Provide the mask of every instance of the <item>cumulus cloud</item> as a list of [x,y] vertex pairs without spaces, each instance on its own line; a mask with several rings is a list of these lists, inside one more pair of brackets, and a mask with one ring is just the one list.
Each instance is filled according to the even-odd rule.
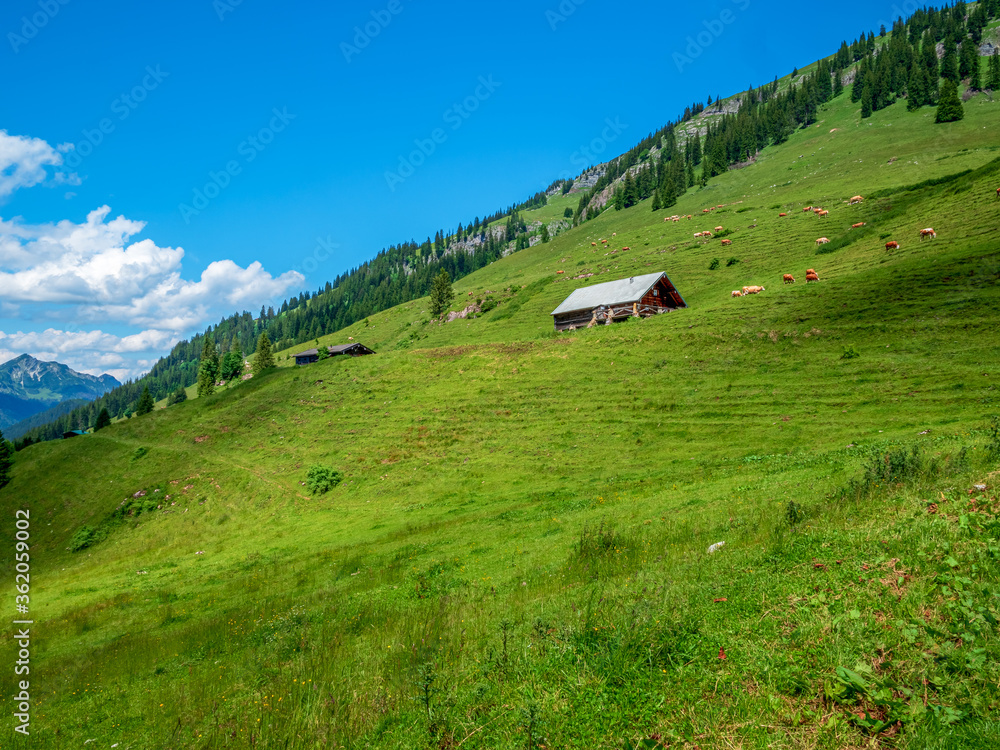
[[[213,319],[271,303],[303,285],[304,277],[293,270],[274,277],[257,261],[244,268],[231,260],[214,261],[194,281],[182,277],[183,248],[160,247],[150,238],[131,240],[145,228],[145,223],[120,216],[111,219],[108,205],[91,211],[82,224],[66,220],[48,224],[27,224],[20,219],[0,220],[0,319],[18,319],[17,327],[26,329],[13,334],[0,332],[0,362],[26,352],[40,358],[60,361],[80,371],[98,374],[105,371],[120,379],[138,376],[178,341],[200,331]],[[127,335],[115,335],[99,329],[136,329]],[[53,321],[74,321],[70,329]],[[96,330],[77,330],[91,324]]]
[[[0,130],[0,199],[5,198],[20,188],[28,188],[44,182],[48,176],[47,167],[57,167],[63,164],[63,153],[73,148],[71,144],[65,144],[55,148],[42,139],[25,136],[13,136],[8,134],[6,130]],[[80,184],[80,178],[74,173],[56,172],[53,177],[53,184]]]
[[32,225],[0,219],[0,270],[0,283],[7,304],[21,304],[23,316],[30,302],[37,306],[74,305],[77,320],[106,320],[181,333],[208,321],[216,312],[232,313],[278,297],[303,283],[305,277],[294,271],[274,277],[257,261],[244,268],[230,260],[213,261],[202,273],[199,281],[183,280],[181,271],[184,249],[159,246],[148,238],[129,244],[130,237],[142,231],[146,224],[120,216],[109,221],[110,207],[104,206],[89,213],[82,225],[67,221],[45,225]]

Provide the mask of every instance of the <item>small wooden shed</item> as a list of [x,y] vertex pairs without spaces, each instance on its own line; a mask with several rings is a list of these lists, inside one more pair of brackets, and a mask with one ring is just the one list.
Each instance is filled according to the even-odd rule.
[[[354,357],[374,354],[375,352],[362,344],[356,342],[346,344],[326,347],[330,356],[346,355]],[[313,348],[295,355],[296,364],[302,366],[319,361],[319,349]]]
[[607,282],[578,289],[571,294],[551,313],[556,330],[564,330],[622,321],[630,317],[645,317],[687,307],[686,303],[664,271]]

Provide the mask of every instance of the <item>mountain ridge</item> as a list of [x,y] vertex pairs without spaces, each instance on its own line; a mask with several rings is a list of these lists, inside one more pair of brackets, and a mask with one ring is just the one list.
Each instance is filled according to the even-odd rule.
[[83,399],[90,401],[121,385],[117,379],[107,373],[97,376],[78,372],[59,362],[40,360],[28,354],[23,354],[0,365],[0,429],[4,429],[69,400]]

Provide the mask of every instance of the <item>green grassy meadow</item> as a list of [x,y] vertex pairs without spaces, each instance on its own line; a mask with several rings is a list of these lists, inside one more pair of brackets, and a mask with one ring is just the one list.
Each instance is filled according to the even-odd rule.
[[[908,114],[903,101],[863,121],[846,93],[821,109],[819,123],[655,214],[647,200],[520,251],[456,283],[453,310],[489,297],[500,303],[481,317],[444,324],[430,321],[426,299],[402,305],[319,341],[361,341],[379,354],[358,359],[334,358],[300,369],[281,351],[278,369],[228,390],[115,424],[93,436],[32,446],[17,454],[12,483],[0,492],[5,519],[22,507],[31,513],[32,736],[4,735],[0,747],[189,748],[988,748],[1000,746],[1000,540],[1000,438],[990,416],[1000,414],[1000,151],[996,138],[1000,104],[977,95],[960,122],[934,126],[932,108]],[[665,270],[690,308],[644,320],[556,334],[549,314],[575,287]],[[306,487],[308,468],[318,464],[342,471],[342,483],[315,496]],[[572,193],[525,217],[554,220],[578,200]],[[732,246],[692,235],[722,225]],[[753,283],[767,287],[760,295],[733,299],[729,292]],[[100,540],[71,553],[85,526]],[[805,284],[806,268],[816,268],[822,282]],[[923,227],[935,227],[937,240],[919,240]]]

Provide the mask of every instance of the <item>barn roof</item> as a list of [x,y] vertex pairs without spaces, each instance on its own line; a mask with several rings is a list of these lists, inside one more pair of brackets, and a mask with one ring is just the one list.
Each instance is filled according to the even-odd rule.
[[659,272],[617,280],[580,288],[572,292],[550,315],[558,315],[583,310],[589,310],[604,305],[617,305],[637,302],[662,278],[666,277],[665,272]]
[[293,356],[297,358],[301,357],[314,356],[318,356],[318,349],[314,348],[299,353]]

